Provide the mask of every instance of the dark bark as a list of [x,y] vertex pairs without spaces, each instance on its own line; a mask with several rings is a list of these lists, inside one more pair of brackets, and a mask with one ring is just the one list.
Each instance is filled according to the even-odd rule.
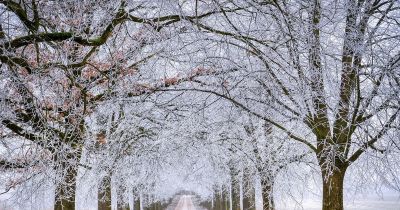
[[230,200],[229,196],[231,196],[227,193],[228,191],[226,188],[223,192],[223,200],[224,198],[223,205],[223,210],[228,210],[230,209],[230,205],[229,200]]
[[[54,210],[75,210],[75,203],[76,185],[78,169],[79,168],[78,163],[81,157],[82,148],[78,147],[75,147],[76,150],[72,153],[68,153],[64,159],[62,159],[57,155],[54,156],[54,160],[60,163],[59,167],[55,168],[56,173],[60,174],[62,178],[61,182],[56,183],[55,198],[55,203]],[[73,146],[77,145],[78,142],[82,142],[78,131],[76,135],[72,136],[64,141],[69,143]],[[59,149],[63,149],[61,146]]]
[[57,210],[75,210],[75,196],[76,186],[77,168],[73,166],[70,166],[65,168],[66,172],[67,172],[63,178],[63,182],[57,185],[56,187],[55,200],[55,204],[54,209]]
[[147,210],[160,210],[162,209],[162,205],[161,201],[155,201],[155,199],[152,195],[151,198],[152,199],[148,201],[152,202],[144,209]]
[[243,210],[255,210],[255,189],[253,184],[251,180],[247,177],[245,172],[245,177],[243,181]]
[[141,204],[140,199],[140,195],[135,195],[134,193],[134,197],[133,210],[140,210]]
[[129,205],[125,203],[117,203],[117,210],[129,210]]
[[322,210],[342,210],[344,209],[343,204],[343,185],[346,169],[347,168],[343,167],[339,169],[341,170],[334,170],[332,174],[328,175],[326,171],[322,173],[323,183],[323,193]]
[[125,191],[124,187],[120,185],[117,190],[117,210],[129,210],[129,204],[125,201],[124,197],[124,193]]
[[237,180],[236,179],[237,171],[233,168],[231,168],[231,186],[230,193],[232,204],[232,210],[240,210],[240,186]]
[[240,188],[239,184],[233,181],[231,190],[232,202],[232,210],[241,210],[240,207]]
[[274,210],[275,208],[273,196],[273,184],[269,178],[267,178],[261,180],[262,193],[263,205],[263,210]]
[[214,198],[213,209],[216,210],[222,210],[223,208],[223,203],[222,194],[221,194],[220,190],[216,189],[214,192]]
[[200,202],[199,206],[200,204],[200,206],[205,208],[206,209],[212,210],[213,208],[211,201],[208,200]]
[[247,196],[243,197],[243,210],[255,210],[255,203],[254,196]]
[[98,210],[111,210],[111,181],[110,176],[105,176],[107,177],[104,177],[100,185],[100,187],[98,193]]
[[117,203],[117,210],[129,210],[129,205],[126,203]]
[[229,210],[230,208],[229,197],[230,195],[226,192],[230,192],[224,187],[223,187],[219,189],[218,188],[215,190],[214,199],[215,199],[214,204],[214,210]]

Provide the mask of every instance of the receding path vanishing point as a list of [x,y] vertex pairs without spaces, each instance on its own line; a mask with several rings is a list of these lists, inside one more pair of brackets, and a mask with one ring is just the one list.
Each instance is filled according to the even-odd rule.
[[196,200],[195,196],[191,195],[178,195],[173,199],[172,203],[168,206],[166,210],[206,210],[202,207],[198,206]]
[[186,195],[184,195],[180,197],[178,204],[175,208],[175,210],[196,210],[195,206],[193,205],[192,196]]

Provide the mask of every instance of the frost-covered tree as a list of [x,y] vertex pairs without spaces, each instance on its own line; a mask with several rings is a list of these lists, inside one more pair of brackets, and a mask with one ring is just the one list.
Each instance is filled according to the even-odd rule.
[[22,1],[0,0],[0,32],[1,90],[0,94],[1,108],[0,118],[2,135],[1,139],[7,146],[25,145],[8,157],[1,157],[1,168],[7,170],[11,170],[24,176],[18,178],[12,177],[5,183],[8,190],[18,186],[26,180],[32,180],[32,176],[51,175],[51,180],[56,187],[55,195],[55,209],[74,209],[76,181],[85,142],[89,139],[86,119],[95,112],[99,104],[117,97],[133,97],[151,93],[158,89],[191,79],[202,72],[194,70],[187,75],[179,75],[168,78],[171,74],[157,77],[159,73],[140,81],[138,75],[142,73],[139,65],[153,58],[163,50],[162,42],[182,31],[175,24],[184,19],[197,19],[212,14],[212,10],[206,14],[186,14],[179,5],[161,4],[157,2],[137,1]]
[[[18,194],[21,199],[29,197],[25,192],[49,186],[55,188],[55,209],[74,209],[77,184],[81,180],[97,180],[94,189],[99,191],[99,208],[111,209],[111,199],[117,198],[118,208],[127,208],[128,198],[144,196],[142,200],[160,201],[173,193],[160,190],[169,166],[179,167],[180,171],[187,170],[206,183],[204,187],[219,198],[220,208],[237,207],[235,189],[247,170],[260,177],[265,209],[272,209],[275,179],[287,165],[304,157],[306,147],[319,167],[322,181],[323,210],[343,210],[343,183],[347,169],[366,158],[377,162],[376,170],[386,185],[398,190],[398,165],[394,165],[399,151],[400,71],[399,0],[309,0],[276,0],[150,1],[123,0],[115,1],[72,1],[0,0],[0,179],[5,192]],[[207,165],[203,170],[189,167]],[[111,188],[117,189],[115,195],[111,195]],[[204,175],[213,170],[213,176]]]
[[[398,144],[394,138],[398,132],[400,106],[399,101],[400,90],[399,75],[400,56],[399,51],[399,2],[394,0],[382,0],[366,1],[362,0],[318,1],[284,0],[286,1],[233,1],[229,4],[218,6],[223,13],[198,21],[191,21],[199,30],[208,35],[207,40],[213,40],[220,48],[220,61],[228,64],[222,67],[235,65],[240,71],[221,78],[217,82],[201,81],[204,88],[195,88],[196,91],[211,92],[230,101],[237,106],[270,124],[285,134],[287,138],[305,144],[314,154],[320,168],[323,186],[323,200],[322,205],[324,210],[343,210],[343,183],[347,169],[365,153],[381,151]],[[246,8],[230,14],[223,12],[235,8]],[[266,113],[265,109],[274,114]]]

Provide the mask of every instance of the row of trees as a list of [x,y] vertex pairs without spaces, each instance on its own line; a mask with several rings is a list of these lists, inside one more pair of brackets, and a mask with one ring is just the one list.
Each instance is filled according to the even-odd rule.
[[[226,45],[224,54],[237,65],[240,71],[218,88],[212,83],[207,90],[196,88],[196,91],[210,92],[225,99],[280,131],[289,139],[303,144],[313,153],[319,166],[323,182],[323,209],[343,209],[343,183],[347,169],[365,153],[377,151],[386,154],[391,152],[398,139],[399,108],[399,67],[398,10],[396,1],[334,1],[322,2],[317,1],[295,1],[237,2],[244,9],[234,13],[217,14],[219,23],[201,21],[195,24],[204,31],[218,36],[213,36],[216,42]],[[222,5],[220,11],[229,10]]]
[[[55,209],[74,209],[76,185],[79,170],[99,168],[98,173],[104,175],[105,185],[109,185],[115,164],[124,159],[134,156],[133,142],[153,136],[148,129],[154,126],[145,126],[149,121],[155,124],[153,116],[143,116],[137,109],[131,114],[129,120],[141,119],[143,126],[136,121],[126,129],[120,119],[140,101],[142,107],[146,103],[141,99],[131,99],[149,95],[158,89],[191,79],[205,73],[195,68],[182,76],[171,74],[155,77],[155,71],[148,74],[139,66],[163,51],[164,46],[159,44],[177,35],[179,28],[171,27],[172,23],[179,22],[182,18],[195,19],[191,16],[182,16],[181,10],[169,10],[164,12],[161,3],[151,2],[72,1],[58,2],[34,1],[1,1],[1,45],[0,49],[2,66],[1,79],[1,104],[2,140],[7,148],[16,147],[21,149],[2,156],[2,168],[21,174],[21,177],[6,179],[5,191],[9,191],[22,183],[34,178],[47,179],[49,174],[55,186]],[[103,111],[112,104],[122,108],[112,108],[112,113]],[[110,186],[104,187],[100,185],[99,189],[105,189],[107,196]],[[97,155],[101,156],[104,162],[96,163],[99,159]],[[159,65],[156,60],[148,65]],[[119,173],[123,173],[122,169],[115,169]],[[94,123],[95,117],[99,124]]]
[[[78,183],[96,188],[99,209],[111,209],[111,199],[116,199],[118,209],[126,209],[131,198],[137,203],[144,200],[161,201],[171,195],[157,195],[165,168],[179,165],[183,157],[212,167],[204,167],[203,174],[212,170],[214,174],[206,179],[209,194],[214,196],[213,206],[218,209],[254,207],[256,179],[260,182],[264,210],[275,209],[274,195],[280,190],[275,181],[279,176],[296,177],[289,169],[297,165],[309,167],[322,178],[322,210],[343,210],[343,190],[346,170],[365,157],[390,167],[381,176],[387,185],[398,190],[398,165],[393,164],[399,152],[400,100],[400,48],[399,25],[400,5],[397,0],[365,0],[321,1],[317,0],[251,1],[234,0],[218,1],[73,1],[0,0],[0,134],[1,148],[0,165],[4,193],[23,193],[27,188],[49,186],[55,187],[55,209],[75,209]],[[193,168],[190,173],[197,174]]]

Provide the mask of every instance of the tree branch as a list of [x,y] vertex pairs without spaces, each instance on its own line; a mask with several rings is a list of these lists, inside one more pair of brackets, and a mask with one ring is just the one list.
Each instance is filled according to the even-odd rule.
[[204,90],[192,88],[180,88],[176,89],[161,89],[156,91],[192,91],[210,93],[227,100],[236,106],[253,115],[273,125],[284,132],[287,135],[291,138],[306,145],[307,146],[315,152],[317,152],[317,151],[316,147],[306,140],[294,134],[286,128],[280,124],[269,118],[257,113],[253,111],[249,108],[236,100],[230,97],[220,93],[210,90]]
[[370,140],[366,142],[356,151],[353,154],[348,160],[348,161],[350,164],[358,159],[360,155],[364,153],[367,149],[374,146],[374,142],[375,143],[387,133],[390,128],[392,123],[393,123],[400,111],[400,108],[395,111],[395,112],[389,119],[375,137],[371,138]]

